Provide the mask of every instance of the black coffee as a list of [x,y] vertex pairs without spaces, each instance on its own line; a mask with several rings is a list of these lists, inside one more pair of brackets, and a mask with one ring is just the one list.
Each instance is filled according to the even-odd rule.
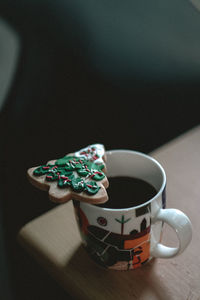
[[109,180],[109,186],[107,190],[108,195],[109,199],[106,203],[99,205],[100,207],[120,209],[121,208],[127,208],[140,205],[146,202],[156,195],[157,192],[155,188],[150,184],[141,179],[130,177],[110,177]]

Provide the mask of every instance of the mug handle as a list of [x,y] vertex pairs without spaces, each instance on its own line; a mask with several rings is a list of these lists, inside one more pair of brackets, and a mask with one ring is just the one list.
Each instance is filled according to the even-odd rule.
[[153,249],[151,250],[151,254],[153,257],[162,258],[170,258],[178,255],[182,253],[188,245],[190,242],[192,238],[192,226],[190,221],[188,217],[181,211],[177,209],[173,209],[172,208],[168,209],[160,209],[158,213],[154,219],[153,217],[152,224],[153,224],[157,222],[157,221],[161,221],[165,222],[174,229],[177,235],[179,242],[179,246],[177,247],[168,247],[160,243],[157,243]]

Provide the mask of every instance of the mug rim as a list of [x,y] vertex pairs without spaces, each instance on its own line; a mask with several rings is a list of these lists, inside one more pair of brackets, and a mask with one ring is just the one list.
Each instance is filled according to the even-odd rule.
[[162,179],[162,184],[156,195],[147,201],[139,205],[126,208],[111,208],[99,207],[94,204],[87,203],[83,203],[86,204],[93,207],[93,208],[98,210],[115,211],[115,212],[126,211],[134,210],[140,208],[149,204],[159,197],[163,192],[166,186],[166,174],[163,167],[162,166],[156,159],[144,153],[137,151],[125,149],[112,149],[114,150],[110,150],[106,151],[106,155],[111,155],[112,153],[123,152],[134,154],[144,157],[152,161],[160,170],[162,174],[163,180]]

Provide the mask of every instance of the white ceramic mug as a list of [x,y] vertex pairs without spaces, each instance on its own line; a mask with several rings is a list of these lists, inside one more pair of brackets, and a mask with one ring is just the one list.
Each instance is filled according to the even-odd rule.
[[[107,152],[107,177],[112,177],[123,176],[141,179],[149,183],[156,189],[157,193],[153,198],[138,206],[128,208],[118,209],[105,208],[81,202],[74,201],[74,207],[82,238],[88,252],[95,261],[102,266],[113,269],[120,270],[127,270],[134,269],[142,265],[154,257],[165,258],[173,257],[183,252],[192,239],[192,228],[190,220],[184,213],[179,210],[170,208],[165,209],[166,199],[165,193],[166,183],[166,177],[164,169],[156,160],[149,156],[139,152],[128,150],[113,150]],[[161,243],[162,228],[165,222],[175,230],[179,242],[178,247],[167,247]],[[124,190],[124,198],[127,194]]]

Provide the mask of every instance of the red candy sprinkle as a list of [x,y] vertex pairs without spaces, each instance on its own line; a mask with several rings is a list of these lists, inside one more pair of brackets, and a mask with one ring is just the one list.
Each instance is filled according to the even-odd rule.
[[93,186],[89,184],[86,185],[90,188],[93,188]]

